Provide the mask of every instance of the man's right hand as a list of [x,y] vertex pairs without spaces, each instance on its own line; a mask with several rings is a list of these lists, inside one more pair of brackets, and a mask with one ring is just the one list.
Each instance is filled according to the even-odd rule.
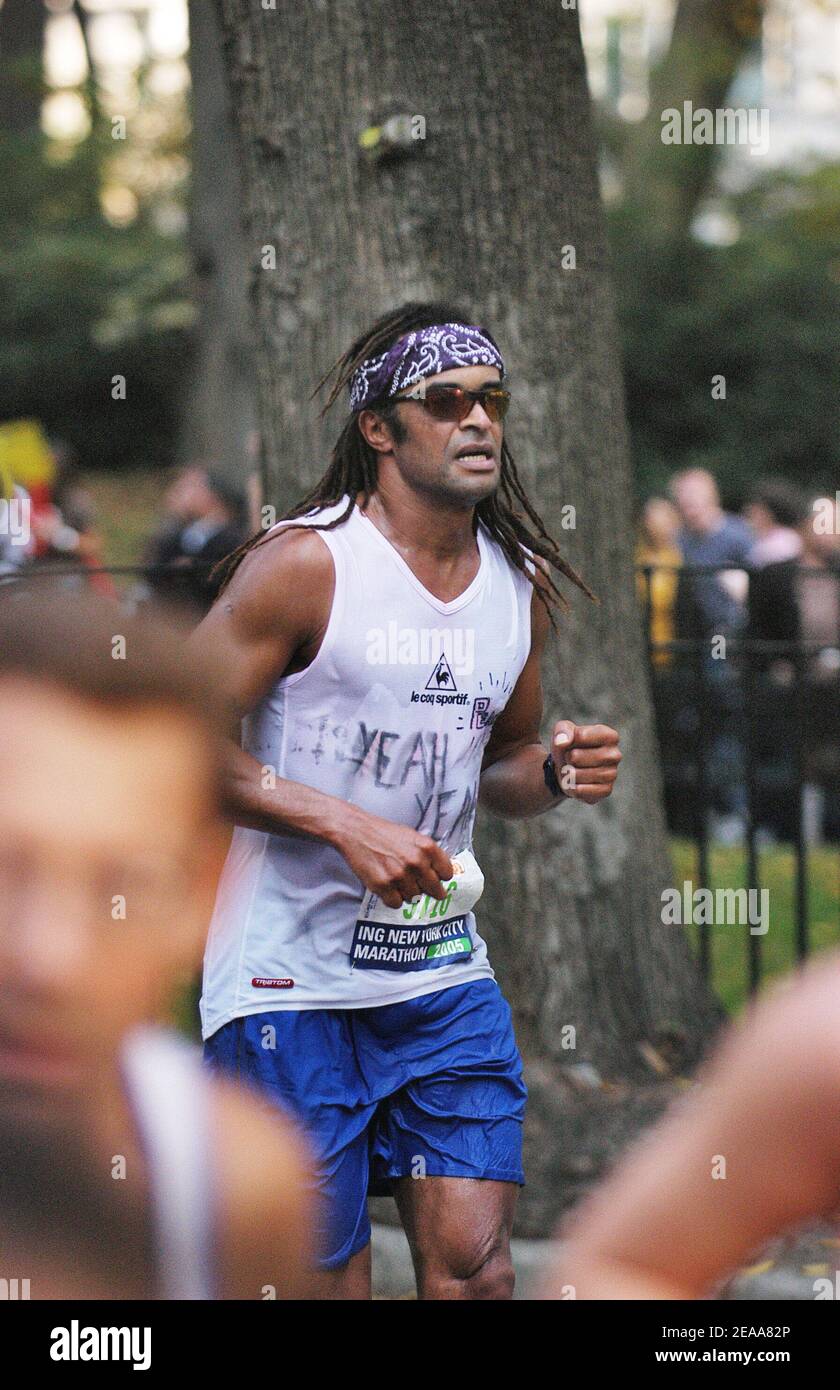
[[348,804],[338,829],[331,837],[331,841],[366,887],[376,893],[388,907],[397,908],[421,892],[438,899],[446,897],[446,890],[440,879],[452,877],[453,867],[449,855],[429,836],[404,825],[395,823]]

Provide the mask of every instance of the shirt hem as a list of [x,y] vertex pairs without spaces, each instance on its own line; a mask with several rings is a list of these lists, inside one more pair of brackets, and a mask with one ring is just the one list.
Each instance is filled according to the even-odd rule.
[[212,1023],[202,1024],[202,1040],[206,1041],[223,1026],[237,1018],[268,1012],[354,1009],[380,1007],[403,1002],[478,979],[495,979],[495,973],[489,965],[462,973],[455,978],[438,982],[430,982],[411,988],[407,988],[383,998],[381,994],[351,1000],[330,998],[314,1000],[293,1000],[286,991],[284,997],[275,997],[270,991],[266,991],[266,997],[234,1005],[215,1016]]

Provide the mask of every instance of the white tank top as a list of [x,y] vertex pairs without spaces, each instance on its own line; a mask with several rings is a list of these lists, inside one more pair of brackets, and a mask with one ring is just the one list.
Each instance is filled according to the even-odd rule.
[[[347,521],[332,530],[318,530],[334,561],[335,586],[330,618],[320,647],[310,666],[282,678],[243,723],[243,745],[270,774],[303,783],[429,835],[451,855],[471,847],[482,756],[493,722],[506,704],[529,654],[532,586],[479,522],[477,536],[481,566],[466,591],[447,603],[430,593],[379,529],[355,505]],[[402,1001],[493,973],[472,911],[460,919],[460,935],[442,950],[393,949],[381,967],[357,946],[357,919],[366,888],[337,850],[324,842],[236,827],[220,881],[205,956],[201,1013],[204,1038],[235,1017],[264,1011],[377,1006]],[[319,524],[342,515],[350,499],[317,512]],[[315,510],[273,529],[302,523],[316,516]],[[393,939],[405,942],[421,928],[408,927]],[[533,573],[532,552],[522,548],[526,566]]]
[[219,1209],[213,1169],[214,1143],[210,1126],[212,1087],[198,1048],[173,1033],[154,1027],[137,1027],[123,1039],[120,1056],[121,1073],[148,1167],[159,1274],[160,1296],[168,1300],[209,1300],[218,1298],[214,1223]]

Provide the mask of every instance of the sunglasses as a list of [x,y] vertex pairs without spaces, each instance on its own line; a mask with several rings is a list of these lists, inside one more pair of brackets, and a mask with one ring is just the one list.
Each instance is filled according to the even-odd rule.
[[416,401],[422,404],[434,418],[441,421],[460,422],[470,414],[476,401],[480,403],[490,420],[495,423],[502,420],[506,415],[511,399],[511,392],[495,385],[472,390],[453,384],[426,385],[422,382],[414,391],[394,397],[395,401]]

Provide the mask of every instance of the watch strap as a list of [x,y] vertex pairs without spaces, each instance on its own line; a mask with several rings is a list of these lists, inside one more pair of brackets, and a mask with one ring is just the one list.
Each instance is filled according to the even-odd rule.
[[564,796],[565,794],[557,778],[556,772],[553,761],[552,755],[548,753],[543,764],[543,773],[546,786],[555,797]]

